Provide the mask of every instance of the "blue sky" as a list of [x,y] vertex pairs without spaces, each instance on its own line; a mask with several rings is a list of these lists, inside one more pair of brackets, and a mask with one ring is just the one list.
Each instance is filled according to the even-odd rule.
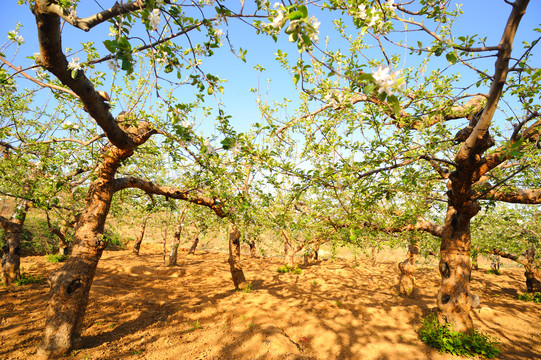
[[[270,37],[257,35],[246,25],[232,21],[229,30],[233,46],[248,49],[247,63],[242,62],[229,52],[227,44],[217,52],[218,56],[205,60],[205,70],[228,80],[225,86],[225,94],[220,98],[226,105],[226,112],[233,116],[232,122],[239,131],[247,130],[250,124],[259,121],[259,114],[255,100],[256,95],[250,92],[250,88],[260,87],[264,96],[269,78],[269,101],[280,100],[285,97],[294,100],[296,91],[289,74],[274,60],[274,53],[279,48],[293,55],[297,53],[296,45],[287,42],[287,36],[283,33],[277,45]],[[498,43],[511,7],[502,0],[468,0],[463,2],[464,16],[458,20],[453,34],[457,36],[475,33],[488,38],[487,45],[494,45]],[[21,48],[21,54],[17,56],[16,65],[29,66],[32,61],[22,58],[38,51],[37,42],[36,27],[33,16],[26,5],[18,6],[15,0],[10,0],[4,8],[4,17],[0,23],[0,34],[6,35],[9,30],[14,29],[17,21],[24,25],[20,33],[25,39],[25,43]],[[107,22],[87,33],[66,25],[62,45],[77,50],[81,41],[95,41],[98,46],[107,38],[109,27]],[[531,1],[528,11],[521,24],[517,39],[524,38],[534,39],[531,28],[540,27],[541,1]],[[86,0],[79,7],[79,16],[87,16],[100,10],[98,2],[105,8],[111,6],[115,1],[98,0],[94,1]],[[322,23],[321,32],[325,34],[332,26],[330,14],[327,12],[315,14]],[[261,74],[253,69],[256,64],[262,64],[267,70]],[[493,60],[487,61],[487,68],[492,72]]]

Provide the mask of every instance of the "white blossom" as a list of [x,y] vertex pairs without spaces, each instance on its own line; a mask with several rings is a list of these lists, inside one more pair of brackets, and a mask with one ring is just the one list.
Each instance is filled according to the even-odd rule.
[[273,6],[274,8],[278,8],[283,5],[279,2],[275,2]]
[[181,122],[181,126],[185,128],[191,128],[192,125],[189,121],[185,120]]
[[155,8],[149,16],[148,21],[149,19],[149,24],[151,28],[152,31],[156,31],[161,21],[160,16],[160,10]]
[[274,18],[274,19],[271,25],[276,29],[280,29],[283,25],[284,21],[285,23],[284,14],[283,12],[280,8],[278,11],[278,16]]
[[113,71],[116,71],[117,70],[117,66],[115,62],[113,60],[109,60],[108,62],[107,60],[107,64],[109,68]]
[[366,10],[366,6],[363,4],[362,4],[358,6],[359,12],[359,16],[361,19],[365,19],[367,16]]
[[[372,74],[375,81],[378,87],[378,93],[380,94],[384,92],[388,95],[392,95],[392,88],[397,86],[397,77],[400,75],[399,71],[392,73],[389,67],[385,65],[381,64],[374,70],[372,70]],[[402,84],[397,87],[400,91],[404,85]]]
[[80,64],[80,58],[78,57],[73,57],[71,62],[68,63],[68,69],[75,70],[81,70],[82,68]]
[[71,20],[75,20],[77,17],[77,11],[76,11],[74,6],[72,5],[70,8],[69,17]]

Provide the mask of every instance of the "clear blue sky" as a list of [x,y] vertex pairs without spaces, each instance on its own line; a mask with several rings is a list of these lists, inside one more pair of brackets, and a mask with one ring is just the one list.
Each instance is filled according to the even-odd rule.
[[[289,75],[273,59],[278,47],[291,54],[297,53],[295,44],[287,43],[287,35],[283,34],[278,45],[269,37],[256,35],[247,25],[232,21],[229,29],[232,42],[236,50],[240,47],[248,49],[247,63],[244,63],[229,53],[227,44],[219,51],[219,55],[206,60],[206,70],[228,80],[222,100],[226,105],[226,111],[233,116],[233,124],[241,131],[246,130],[250,124],[260,120],[254,95],[248,89],[258,87],[258,82],[264,92],[267,85],[267,79],[271,79],[269,95],[270,100],[279,100],[285,97],[295,99],[295,89]],[[463,4],[464,16],[459,19],[454,31],[455,36],[476,33],[482,37],[487,36],[487,45],[494,45],[498,43],[511,7],[502,0],[465,0]],[[38,51],[35,20],[26,5],[18,6],[15,0],[10,0],[3,7],[4,11],[0,25],[0,34],[6,35],[8,30],[14,29],[17,22],[23,24],[21,35],[26,39],[15,64],[24,66],[30,65],[32,61],[22,58]],[[99,46],[107,37],[110,26],[106,23],[87,33],[66,25],[62,46],[79,50],[81,41],[94,41]],[[518,38],[534,39],[536,35],[531,32],[532,27],[540,27],[539,22],[541,18],[541,1],[532,0],[519,29]],[[112,6],[115,1],[97,0],[83,0],[78,8],[79,16],[87,16],[100,10],[99,3],[105,8]],[[321,24],[322,34],[332,27],[330,13],[317,14]],[[260,63],[268,70],[261,74],[253,70],[254,65]],[[493,59],[486,63],[490,73]]]

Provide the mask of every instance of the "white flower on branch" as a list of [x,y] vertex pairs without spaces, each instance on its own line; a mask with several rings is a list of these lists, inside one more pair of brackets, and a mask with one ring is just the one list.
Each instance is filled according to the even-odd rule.
[[148,20],[149,20],[149,24],[151,28],[152,31],[156,31],[161,22],[160,15],[160,10],[158,9],[154,9],[150,14]]
[[358,6],[359,14],[359,18],[364,19],[367,17],[366,8],[367,7],[363,4],[362,4]]
[[404,83],[398,84],[399,71],[391,72],[390,68],[385,65],[381,64],[374,70],[372,70],[372,74],[378,88],[378,93],[380,94],[384,92],[388,95],[392,95],[392,88],[395,87],[399,90],[403,89]]
[[75,70],[82,70],[82,67],[80,63],[80,58],[78,57],[73,57],[71,62],[68,63],[68,69]]
[[271,25],[276,29],[280,29],[282,27],[286,20],[284,17],[284,14],[282,10],[280,8],[278,11],[278,16],[275,17]]

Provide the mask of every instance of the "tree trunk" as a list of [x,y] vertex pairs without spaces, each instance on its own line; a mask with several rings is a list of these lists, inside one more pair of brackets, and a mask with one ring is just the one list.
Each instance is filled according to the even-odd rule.
[[257,249],[254,238],[253,240],[252,238],[248,243],[250,248],[250,253],[252,258],[259,258],[259,256],[257,252]]
[[451,204],[449,205],[442,235],[439,269],[441,276],[441,286],[437,296],[437,302],[439,310],[439,322],[451,324],[454,330],[460,332],[470,331],[473,327],[473,323],[470,313],[473,297],[470,290],[470,279],[471,275],[470,260],[470,246],[471,242],[470,227],[470,220],[477,212],[480,206],[475,202],[467,202],[460,213]]
[[471,264],[472,270],[479,270],[478,261],[478,252],[473,252],[471,256]]
[[408,258],[402,262],[398,263],[398,267],[401,273],[399,280],[399,294],[402,296],[413,296],[415,289],[415,281],[414,274],[416,267],[416,259],[419,253],[419,249],[417,244],[410,244],[408,247]]
[[2,249],[4,253],[1,260],[2,266],[2,282],[8,286],[12,284],[20,278],[20,258],[21,252],[20,241],[24,223],[29,206],[29,202],[23,199],[16,207],[10,219],[9,220],[1,217],[0,222],[1,226],[4,228],[6,236],[6,243]]
[[133,255],[139,255],[140,249],[145,233],[147,224],[150,217],[150,213],[147,213],[142,222],[133,247],[132,252]]
[[290,267],[294,267],[295,263],[294,262],[294,258],[295,252],[293,247],[289,236],[284,229],[283,231],[282,229],[282,233],[284,240],[284,261],[286,265]]
[[88,298],[98,262],[107,244],[107,240],[103,236],[105,220],[109,211],[113,194],[114,176],[121,162],[132,154],[133,150],[120,150],[111,146],[104,149],[104,153],[102,161],[96,172],[96,178],[91,184],[88,191],[85,207],[76,224],[74,236],[74,245],[71,255],[63,266],[49,277],[50,292],[43,340],[38,350],[38,356],[48,358],[59,356],[80,345],[80,338],[84,317],[88,303]]
[[377,265],[377,255],[379,251],[379,250],[378,246],[373,246],[371,249],[371,258],[370,256],[371,262],[371,266],[374,267]]
[[230,269],[235,288],[239,290],[243,289],[247,284],[241,265],[240,256],[240,240],[241,234],[237,227],[233,223],[229,223],[229,257],[228,262],[230,266]]
[[526,264],[524,265],[525,269],[526,284],[527,288],[527,292],[533,293],[534,292],[541,292],[541,273],[535,266],[535,248],[531,248],[525,252]]
[[195,251],[198,245],[199,239],[199,234],[201,233],[198,233],[195,237],[195,238],[189,250],[188,254],[195,254]]
[[177,226],[175,231],[174,238],[169,257],[169,265],[167,266],[176,266],[177,264],[178,247],[180,246],[180,239],[182,228],[182,223],[179,222]]

